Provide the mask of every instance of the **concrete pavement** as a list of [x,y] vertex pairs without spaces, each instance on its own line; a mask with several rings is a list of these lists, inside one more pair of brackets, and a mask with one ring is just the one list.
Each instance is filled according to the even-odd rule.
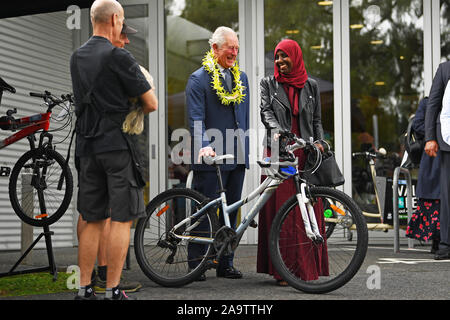
[[[290,287],[280,287],[275,285],[275,281],[268,275],[256,273],[256,257],[257,247],[253,245],[242,245],[236,250],[235,266],[244,273],[243,279],[235,280],[216,278],[214,270],[208,270],[206,282],[196,282],[181,288],[165,288],[158,285],[147,278],[140,269],[131,249],[131,270],[124,270],[125,279],[139,281],[144,287],[138,292],[131,295],[141,300],[169,300],[173,301],[194,300],[221,301],[234,300],[259,301],[266,300],[429,300],[450,300],[450,260],[437,261],[433,260],[433,255],[429,253],[430,245],[419,246],[417,242],[414,249],[408,249],[406,237],[401,236],[401,253],[393,253],[393,235],[370,231],[368,252],[364,263],[359,271],[353,279],[343,287],[331,293],[318,295],[308,294],[296,290]],[[68,266],[77,264],[77,248],[56,248],[54,251],[56,263],[59,271],[66,271]],[[37,295],[24,297],[2,298],[9,300],[73,300],[74,293],[58,293],[47,295]],[[7,272],[21,255],[17,252],[0,252],[0,272]],[[45,250],[35,250],[33,257],[33,264],[37,266],[48,266]],[[379,274],[379,281],[375,283],[371,277],[375,273]]]

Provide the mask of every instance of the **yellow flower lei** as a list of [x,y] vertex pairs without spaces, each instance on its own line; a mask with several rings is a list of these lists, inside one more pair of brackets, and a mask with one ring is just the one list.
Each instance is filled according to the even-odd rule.
[[222,84],[220,80],[220,70],[218,66],[217,60],[214,56],[212,48],[205,56],[202,61],[202,64],[206,71],[211,74],[212,72],[212,78],[211,85],[213,89],[214,89],[222,104],[226,105],[230,105],[232,103],[238,104],[244,101],[245,95],[243,92],[245,90],[245,86],[242,85],[242,81],[240,79],[240,71],[237,61],[231,69],[231,73],[233,74],[235,86],[231,93],[226,91]]

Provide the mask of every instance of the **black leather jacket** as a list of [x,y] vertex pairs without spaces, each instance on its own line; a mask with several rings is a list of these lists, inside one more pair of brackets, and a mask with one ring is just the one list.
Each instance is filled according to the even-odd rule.
[[[274,76],[269,76],[262,79],[260,84],[261,94],[261,119],[269,133],[272,129],[273,133],[268,135],[266,130],[266,136],[264,140],[264,145],[270,147],[272,138],[275,130],[291,131],[292,115],[291,108],[288,97],[282,85],[277,82]],[[301,139],[309,140],[311,136],[314,141],[323,139],[323,130],[321,120],[321,108],[319,87],[315,80],[308,78],[306,83],[300,94],[299,113],[299,130]]]

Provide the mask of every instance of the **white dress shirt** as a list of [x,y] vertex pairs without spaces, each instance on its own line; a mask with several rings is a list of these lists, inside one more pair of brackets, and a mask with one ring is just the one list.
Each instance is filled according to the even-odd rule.
[[442,110],[440,115],[441,129],[442,137],[445,142],[450,145],[450,79],[446,87],[443,97],[442,104]]

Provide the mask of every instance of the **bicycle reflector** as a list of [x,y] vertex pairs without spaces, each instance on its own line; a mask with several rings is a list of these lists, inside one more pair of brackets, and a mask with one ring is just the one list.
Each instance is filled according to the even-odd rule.
[[343,210],[332,204],[330,204],[330,206],[334,211],[339,213],[341,215],[345,216],[345,212]]
[[158,217],[159,217],[165,212],[169,209],[169,205],[167,205],[159,211],[156,215]]

